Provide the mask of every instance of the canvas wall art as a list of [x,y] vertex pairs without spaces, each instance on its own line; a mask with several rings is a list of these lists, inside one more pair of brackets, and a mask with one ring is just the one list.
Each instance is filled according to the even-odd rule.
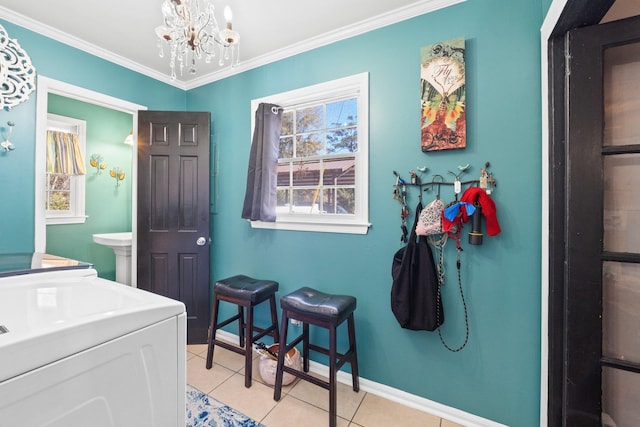
[[461,149],[466,147],[466,111],[465,58],[465,38],[457,38],[427,46],[421,49],[420,81],[421,93],[421,147],[423,152],[437,151],[452,149]]

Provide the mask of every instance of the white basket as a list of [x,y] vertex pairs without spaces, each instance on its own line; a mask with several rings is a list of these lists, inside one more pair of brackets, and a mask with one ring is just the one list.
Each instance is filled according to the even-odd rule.
[[[271,357],[263,354],[260,358],[259,368],[260,376],[267,385],[274,385],[277,365],[277,361]],[[288,357],[285,356],[285,365],[293,368],[297,370],[302,370],[302,359],[298,350],[294,346],[287,354]],[[287,385],[293,382],[296,377],[284,371],[283,376],[283,385]],[[274,353],[277,354],[279,350],[279,343],[274,343],[267,348]]]

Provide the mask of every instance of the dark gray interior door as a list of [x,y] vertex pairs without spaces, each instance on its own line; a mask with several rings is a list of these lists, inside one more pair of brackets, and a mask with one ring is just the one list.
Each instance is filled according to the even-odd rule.
[[566,172],[566,279],[564,293],[563,403],[564,426],[638,425],[640,419],[640,340],[638,329],[640,318],[640,191],[640,127],[638,123],[640,102],[640,16],[616,22],[577,29],[568,33],[567,97]]
[[181,301],[187,306],[187,342],[192,343],[206,343],[209,319],[210,239],[209,210],[210,114],[205,112],[139,111],[138,133],[138,226],[137,231],[138,287]]

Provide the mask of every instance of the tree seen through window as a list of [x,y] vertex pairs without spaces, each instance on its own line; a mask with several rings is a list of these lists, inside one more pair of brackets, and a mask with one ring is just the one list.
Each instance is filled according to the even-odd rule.
[[350,98],[309,106],[286,109],[283,114],[279,151],[278,180],[278,212],[292,214],[353,214],[355,210],[355,179],[356,165],[354,153],[358,151],[357,116],[357,98]]

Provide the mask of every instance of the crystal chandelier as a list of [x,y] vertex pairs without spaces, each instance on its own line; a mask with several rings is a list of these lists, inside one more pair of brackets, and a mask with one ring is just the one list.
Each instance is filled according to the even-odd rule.
[[219,57],[218,63],[221,67],[228,61],[233,65],[238,63],[239,57],[239,34],[232,29],[232,17],[230,8],[226,5],[224,13],[226,24],[226,28],[220,29],[214,14],[214,6],[210,0],[165,0],[162,6],[164,25],[156,27],[156,33],[160,39],[158,43],[160,57],[164,57],[164,45],[168,44],[170,52],[170,59],[171,79],[176,80],[176,63],[178,63],[181,76],[185,66],[189,68],[189,73],[196,74],[196,59],[200,60],[204,57],[206,63],[210,63],[216,55],[216,49]]

